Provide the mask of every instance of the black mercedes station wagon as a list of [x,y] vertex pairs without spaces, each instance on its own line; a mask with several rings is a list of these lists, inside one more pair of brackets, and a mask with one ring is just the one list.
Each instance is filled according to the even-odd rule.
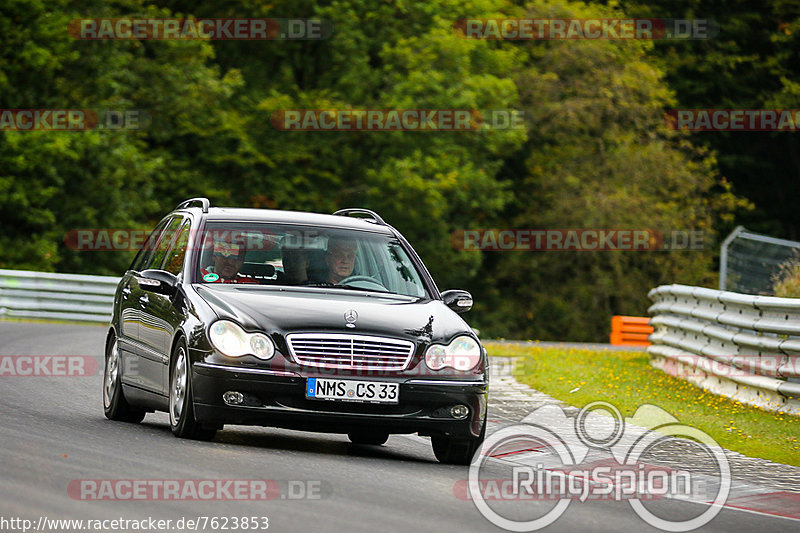
[[183,202],[157,225],[117,287],[112,320],[106,340],[103,397],[105,415],[112,420],[140,422],[148,411],[168,411],[172,433],[182,438],[209,439],[226,424],[246,424],[345,434],[357,445],[381,445],[390,434],[413,433],[431,437],[434,454],[443,463],[468,464],[485,435],[488,379],[486,354],[472,328],[458,315],[472,308],[471,294],[460,290],[440,291],[419,257],[401,234],[370,210],[349,208],[330,215],[286,211],[212,207],[206,198],[196,198]]

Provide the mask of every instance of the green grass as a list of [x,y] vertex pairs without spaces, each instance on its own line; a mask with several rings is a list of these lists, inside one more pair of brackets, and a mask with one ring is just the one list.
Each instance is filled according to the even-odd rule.
[[568,404],[579,407],[594,401],[606,401],[617,407],[624,417],[632,416],[639,406],[647,404],[658,406],[674,416],[682,423],[704,431],[723,447],[751,457],[759,457],[781,463],[800,466],[800,417],[766,411],[706,392],[685,381],[680,380],[650,366],[648,356],[645,352],[530,347],[500,345],[489,341],[483,343],[490,355],[505,356],[519,356],[515,370],[515,377],[518,381]]

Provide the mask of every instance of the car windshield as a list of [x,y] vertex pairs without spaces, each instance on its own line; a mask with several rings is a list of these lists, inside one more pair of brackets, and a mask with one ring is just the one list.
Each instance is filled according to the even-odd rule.
[[226,283],[283,286],[331,287],[351,290],[387,293],[424,298],[426,292],[419,273],[398,239],[390,235],[355,230],[255,223],[209,223],[199,240],[201,247],[197,280],[203,284]]

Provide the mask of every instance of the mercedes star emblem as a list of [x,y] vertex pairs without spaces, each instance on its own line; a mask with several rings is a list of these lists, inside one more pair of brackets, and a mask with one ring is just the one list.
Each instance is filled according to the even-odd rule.
[[346,326],[351,328],[355,328],[355,323],[358,318],[358,314],[353,308],[344,313],[344,318],[346,322]]

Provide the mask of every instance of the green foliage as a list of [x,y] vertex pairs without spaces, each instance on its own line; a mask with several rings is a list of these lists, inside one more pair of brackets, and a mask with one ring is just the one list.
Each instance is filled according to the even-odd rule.
[[125,15],[169,16],[168,10],[148,6],[138,0],[117,1],[115,7],[86,5],[81,8],[64,0],[57,2],[13,1],[0,5],[0,48],[5,52],[0,68],[0,97],[6,108],[118,110],[139,110],[153,118],[142,130],[66,132],[0,132],[0,221],[4,251],[0,267],[117,274],[129,265],[131,252],[81,252],[68,249],[63,242],[66,232],[76,229],[109,228],[149,229],[165,210],[196,191],[213,191],[217,170],[202,163],[208,146],[223,146],[237,136],[226,119],[224,103],[239,82],[235,72],[223,77],[211,60],[214,51],[209,42],[129,41],[76,41],[67,35],[67,22],[90,14],[95,17]]
[[[384,1],[380,0],[208,2],[120,0],[113,3],[11,0],[0,6],[0,97],[7,108],[71,108],[141,110],[151,118],[144,129],[128,131],[46,132],[0,132],[0,245],[5,246],[0,267],[119,274],[130,262],[130,253],[72,251],[62,241],[67,230],[91,228],[151,228],[158,218],[189,196],[207,195],[215,204],[331,212],[337,208],[359,206],[375,209],[408,237],[443,288],[462,287],[476,293],[476,310],[468,319],[486,335],[603,341],[611,314],[645,314],[647,290],[662,282],[712,283],[714,250],[677,252],[527,253],[459,252],[449,244],[454,230],[482,228],[632,228],[704,231],[710,248],[718,225],[733,225],[733,213],[747,206],[718,174],[714,152],[692,143],[686,135],[665,130],[662,113],[677,103],[668,81],[679,60],[655,62],[655,46],[640,42],[496,42],[461,38],[452,30],[455,19],[524,16],[589,18],[620,15],[616,8],[558,0],[522,7],[500,0]],[[157,17],[310,17],[331,20],[335,33],[326,41],[77,41],[67,36],[66,23],[73,18],[139,16]],[[290,109],[393,109],[523,110],[527,128],[470,132],[284,132],[271,126],[273,112]],[[769,93],[787,103],[798,94],[797,79],[780,68]],[[785,33],[786,42],[774,45],[784,51],[793,37]]]
[[[666,130],[662,111],[674,105],[674,97],[662,79],[664,74],[647,60],[648,42],[597,41],[563,41],[520,43],[525,59],[514,72],[529,126],[529,139],[522,151],[508,161],[508,167],[518,169],[513,176],[514,198],[503,217],[511,227],[545,229],[593,228],[598,229],[652,229],[668,235],[673,231],[695,230],[704,232],[707,249],[682,251],[514,252],[493,259],[491,285],[481,293],[475,308],[482,313],[476,323],[481,329],[510,338],[606,340],[612,314],[645,315],[648,290],[661,283],[711,284],[715,221],[738,204],[716,175],[714,156],[690,145],[684,135]],[[560,1],[538,3],[526,13],[530,18],[613,18],[613,10]]]
[[779,271],[774,280],[773,289],[775,296],[782,297],[800,298],[800,257],[796,257],[781,264]]
[[[487,16],[503,5],[499,2],[481,2],[470,7],[451,0],[403,4],[399,7],[383,1],[339,1],[329,6],[307,5],[310,15],[332,21],[336,35],[327,43],[300,42],[274,43],[265,55],[255,58],[229,46],[219,52],[220,62],[241,68],[248,83],[241,90],[241,112],[246,118],[249,141],[267,162],[264,172],[249,172],[246,186],[232,194],[233,203],[326,211],[356,205],[374,209],[400,229],[415,246],[432,271],[448,285],[465,283],[478,272],[480,258],[458,253],[448,246],[450,232],[473,221],[500,212],[509,195],[496,175],[505,155],[519,148],[526,138],[523,129],[472,134],[441,132],[283,132],[272,127],[267,120],[275,111],[286,109],[508,109],[516,107],[518,90],[508,75],[520,58],[517,50],[498,48],[486,42],[462,39],[452,31],[452,21],[461,16]],[[268,80],[264,72],[275,72]]]
[[[709,2],[701,0],[620,0],[621,4],[629,16],[688,19],[714,19],[720,26],[720,34],[710,39],[656,42],[650,54],[650,58],[663,66],[669,86],[676,92],[677,108],[797,109],[800,105],[800,6],[796,0],[727,0],[723,2]],[[800,220],[795,201],[800,195],[800,140],[793,133],[714,132],[693,134],[692,142],[717,152],[720,172],[732,184],[736,193],[751,199],[756,209],[738,210],[738,222],[760,232],[795,240],[800,239]],[[734,225],[725,225],[726,234]]]

